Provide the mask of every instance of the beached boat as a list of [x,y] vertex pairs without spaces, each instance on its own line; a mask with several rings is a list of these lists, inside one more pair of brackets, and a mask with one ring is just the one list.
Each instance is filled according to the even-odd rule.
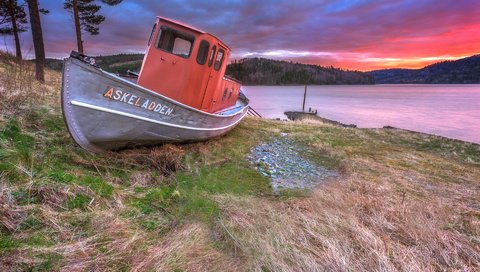
[[248,112],[248,100],[241,91],[239,82],[224,75],[230,51],[229,47],[212,35],[176,21],[157,17],[147,45],[147,49],[139,75],[121,76],[106,72],[95,65],[93,59],[74,52],[64,62],[63,73],[62,102],[63,114],[69,131],[74,140],[82,147],[90,151],[99,152],[107,150],[115,150],[142,145],[152,145],[169,142],[188,142],[205,140],[225,134],[237,125]]

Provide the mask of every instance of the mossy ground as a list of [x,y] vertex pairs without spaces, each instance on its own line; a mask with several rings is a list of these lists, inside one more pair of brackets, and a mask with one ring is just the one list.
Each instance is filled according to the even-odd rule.
[[[74,143],[67,132],[58,106],[59,74],[51,72],[47,84],[51,93],[35,103],[28,101],[15,109],[3,110],[0,119],[0,228],[0,268],[39,271],[62,270],[131,270],[263,270],[267,271],[318,270],[474,270],[480,265],[480,193],[480,145],[398,130],[341,128],[314,122],[285,122],[247,118],[226,136],[201,143],[128,150],[116,153],[94,154],[83,150]],[[245,159],[252,147],[281,133],[287,133],[291,139],[309,151],[304,155],[316,163],[338,170],[342,176],[323,185],[314,192],[286,191],[279,195],[273,192],[267,179],[254,170]]]

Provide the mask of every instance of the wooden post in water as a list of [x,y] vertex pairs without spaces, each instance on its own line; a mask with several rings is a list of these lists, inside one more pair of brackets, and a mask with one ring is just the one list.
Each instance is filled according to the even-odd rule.
[[305,104],[307,89],[307,85],[305,85],[304,95],[303,102],[302,111],[305,112]]

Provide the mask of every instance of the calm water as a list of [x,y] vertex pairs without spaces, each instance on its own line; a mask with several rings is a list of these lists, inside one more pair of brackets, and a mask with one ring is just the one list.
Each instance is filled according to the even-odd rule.
[[[370,85],[368,86],[309,86],[307,91],[306,108],[317,109],[320,116],[345,123],[352,124],[365,128],[378,128],[386,125],[438,135],[473,142],[480,143],[480,85]],[[304,86],[245,86],[244,91],[250,99],[252,107],[256,110],[265,118],[287,118],[282,112],[290,110],[301,110],[303,97]]]

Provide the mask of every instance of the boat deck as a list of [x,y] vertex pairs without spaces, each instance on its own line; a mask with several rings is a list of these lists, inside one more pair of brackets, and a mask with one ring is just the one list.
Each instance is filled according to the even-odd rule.
[[240,110],[245,106],[245,102],[244,104],[240,99],[238,99],[235,105],[217,112],[213,113],[215,114],[222,115],[231,115],[236,113]]
[[136,84],[137,84],[138,78],[138,76],[130,75],[125,75],[115,74],[119,77],[123,79],[127,80]]

